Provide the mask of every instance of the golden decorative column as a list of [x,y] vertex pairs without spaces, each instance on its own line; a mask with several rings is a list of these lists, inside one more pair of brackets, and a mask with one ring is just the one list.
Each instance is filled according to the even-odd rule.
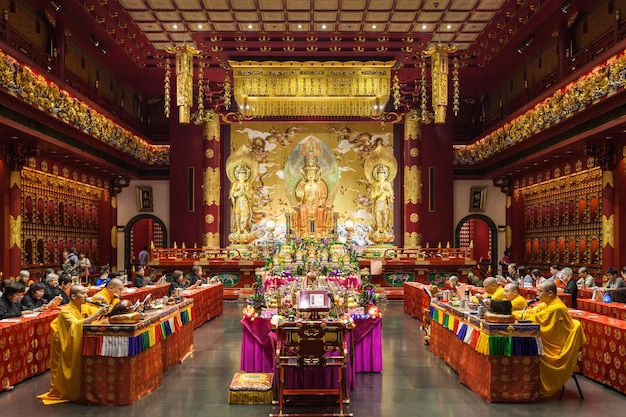
[[404,187],[403,220],[405,233],[403,243],[404,247],[417,247],[421,245],[421,225],[420,218],[422,198],[421,165],[421,119],[418,109],[412,109],[406,116],[404,128]]
[[451,45],[436,44],[422,53],[431,58],[432,99],[432,103],[434,114],[434,122],[438,124],[445,123],[446,114],[448,102],[448,76],[449,72],[448,63],[448,54],[456,51],[458,47]]
[[220,132],[219,115],[211,110],[205,110],[200,117],[203,128],[203,151],[204,151],[202,168],[203,212],[204,217],[202,238],[204,247],[220,248],[220,191],[221,187],[220,168],[221,153],[220,146]]
[[184,45],[166,49],[167,53],[175,54],[176,84],[176,99],[179,110],[179,122],[186,124],[190,123],[190,110],[193,104],[193,57],[201,52],[190,46],[184,43]]

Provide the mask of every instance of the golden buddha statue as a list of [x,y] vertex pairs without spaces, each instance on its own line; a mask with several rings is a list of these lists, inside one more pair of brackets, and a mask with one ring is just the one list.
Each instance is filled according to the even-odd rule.
[[394,193],[392,182],[395,178],[397,174],[397,161],[391,152],[379,141],[376,147],[368,156],[364,163],[365,175],[370,185],[370,193],[371,213],[373,218],[372,227],[372,234],[370,238],[374,243],[381,244],[393,242],[394,238],[393,226],[394,222],[393,219]]
[[258,163],[247,145],[243,145],[226,160],[226,172],[231,184],[229,195],[232,207],[231,214],[231,232],[229,235],[230,242],[237,244],[244,244],[249,243],[254,240],[254,236],[251,232],[252,228],[252,209],[254,202],[254,192],[251,183],[252,179],[257,177],[258,169]]

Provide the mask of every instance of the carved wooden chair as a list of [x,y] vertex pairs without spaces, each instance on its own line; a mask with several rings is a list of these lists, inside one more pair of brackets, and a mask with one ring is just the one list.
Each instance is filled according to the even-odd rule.
[[[344,413],[345,374],[348,361],[348,352],[345,338],[346,328],[342,323],[334,322],[310,321],[295,322],[289,322],[278,325],[276,355],[279,414],[274,414],[280,416],[315,415],[315,413],[301,414],[297,413],[283,414],[286,396],[338,396],[339,413],[323,415],[352,416]],[[286,371],[290,368],[297,368],[297,372],[306,372],[306,368],[314,367],[325,368],[334,367],[336,372],[331,372],[335,381],[325,381],[324,386],[299,388],[294,387],[293,381],[286,381]],[[292,399],[292,404],[297,404],[296,400]]]

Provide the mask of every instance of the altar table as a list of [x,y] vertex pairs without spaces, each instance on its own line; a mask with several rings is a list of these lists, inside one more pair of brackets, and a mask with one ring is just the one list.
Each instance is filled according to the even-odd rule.
[[[148,294],[151,294],[153,300],[167,296],[168,296],[170,284],[166,283],[167,284],[150,285],[140,288],[132,287],[124,288],[124,289],[120,296],[120,300],[128,300],[133,304],[137,301],[143,301]],[[88,296],[92,296],[103,288],[101,287],[92,286],[88,290]]]
[[39,313],[35,313],[20,317],[0,320],[0,392],[33,376],[38,375],[48,370],[50,365],[50,349],[49,344],[50,324],[58,314],[58,311],[47,311]]
[[622,303],[615,302],[607,303],[599,300],[583,299],[579,299],[577,305],[578,309],[589,312],[599,314],[605,316],[622,320],[626,320],[626,304]]
[[423,322],[423,315],[424,309],[429,307],[430,303],[430,296],[426,289],[428,285],[420,283],[404,283],[404,312],[418,319]]
[[206,322],[222,314],[223,312],[223,283],[203,285],[193,289],[187,289],[182,292],[183,297],[193,299],[194,302],[193,307],[194,312],[192,324],[194,329],[201,326]]
[[586,377],[611,387],[623,394],[626,394],[626,321],[609,317],[592,312],[577,310],[570,310],[571,315],[581,321],[587,340],[582,349],[582,354],[579,364],[579,368]]
[[459,376],[459,381],[489,402],[527,402],[536,401],[539,397],[539,324],[489,323],[465,311],[433,299],[431,306],[431,326],[430,349],[432,353],[442,358]]
[[84,326],[83,333],[82,383],[83,390],[81,402],[102,405],[130,405],[162,384],[162,372],[182,362],[185,357],[193,351],[192,300],[185,300],[178,304],[168,306],[161,310],[151,310],[146,313],[146,318],[135,324],[102,324],[96,323]]

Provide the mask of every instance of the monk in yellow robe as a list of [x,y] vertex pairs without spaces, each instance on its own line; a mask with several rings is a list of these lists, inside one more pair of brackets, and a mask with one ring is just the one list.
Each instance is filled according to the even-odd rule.
[[[579,352],[586,340],[581,324],[578,320],[573,319],[563,301],[558,298],[556,284],[551,280],[547,280],[538,285],[537,292],[541,302],[535,307],[526,310],[523,318],[534,321],[540,325],[540,335],[544,352],[540,360],[540,395],[547,398],[555,394],[571,376],[576,368]],[[518,319],[521,315],[521,310],[513,313]]]
[[511,301],[513,311],[523,310],[528,304],[527,300],[519,293],[519,284],[515,283],[508,283],[504,288],[504,293],[507,300]]
[[46,393],[38,396],[45,405],[71,401],[75,402],[81,400],[81,373],[83,330],[83,325],[90,323],[107,312],[107,307],[103,307],[84,319],[80,310],[87,297],[87,289],[80,285],[74,285],[70,291],[70,302],[60,311],[59,315],[51,324],[51,362],[50,373],[51,377],[50,390]]
[[[120,302],[120,296],[124,288],[124,283],[120,280],[116,278],[110,280],[104,288],[91,297],[92,300],[98,303],[105,304],[109,307],[109,311],[116,304]],[[91,314],[100,308],[100,307],[94,305],[86,304],[83,307],[83,312],[88,315]]]
[[496,278],[492,277],[487,277],[483,282],[483,286],[486,292],[481,296],[485,299],[489,297],[493,300],[506,300],[504,290],[497,282]]

